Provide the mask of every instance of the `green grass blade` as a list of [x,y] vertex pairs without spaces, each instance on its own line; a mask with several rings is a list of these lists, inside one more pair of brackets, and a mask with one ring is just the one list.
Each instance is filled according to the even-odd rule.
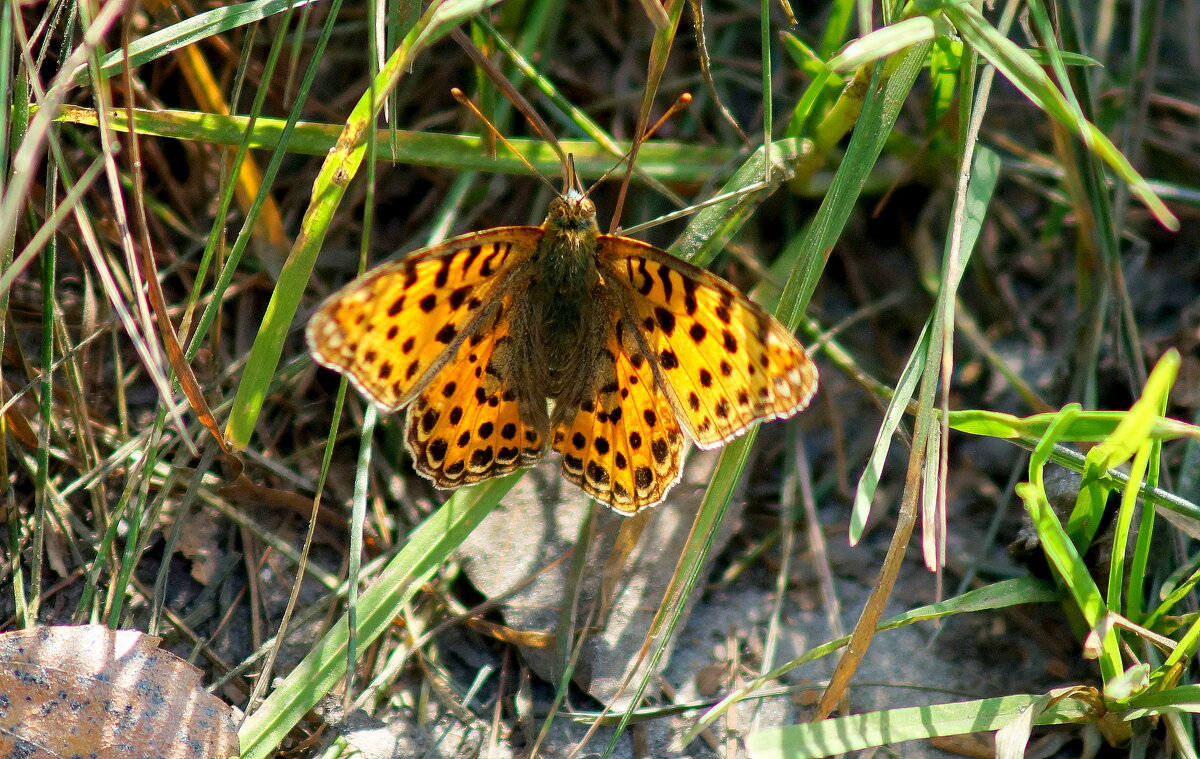
[[[381,634],[388,630],[407,602],[423,583],[457,548],[516,482],[518,474],[459,490],[411,534],[400,551],[385,567],[358,599],[355,638],[360,648],[366,648]],[[292,728],[335,686],[345,673],[348,630],[347,617],[343,616],[243,724],[239,733],[244,759],[257,759],[270,756]]]
[[323,240],[351,180],[357,173],[365,156],[370,127],[390,92],[424,47],[495,0],[477,0],[473,2],[449,1],[433,6],[390,58],[373,83],[374,90],[364,93],[357,103],[335,147],[324,163],[314,183],[312,200],[301,224],[301,231],[280,275],[249,356],[236,394],[226,431],[232,446],[242,448],[249,444],[267,390],[274,376],[286,337],[309,279]]
[[[287,125],[284,119],[261,117],[251,122],[248,118],[192,111],[133,109],[133,123],[138,134],[236,146],[245,142],[247,148],[277,150]],[[479,136],[380,129],[375,136],[379,158],[397,163],[464,170],[477,170],[524,175],[529,174],[521,160],[503,153],[489,158]],[[659,140],[645,143],[639,151],[639,175],[676,183],[703,184],[719,179],[721,169],[736,154],[729,148]],[[326,156],[335,145],[345,125],[299,122],[287,138],[286,149],[289,153]],[[560,145],[575,156],[577,170],[582,178],[597,179],[613,166],[609,152],[589,140],[563,140]],[[554,176],[561,166],[553,151],[540,139],[510,138],[510,143],[540,171]],[[68,105],[57,116],[57,120],[94,126],[97,122],[94,110]],[[125,109],[111,114],[110,122],[116,130],[129,128]],[[617,141],[613,146],[622,152],[629,149],[628,141]]]
[[927,16],[915,16],[875,31],[850,43],[836,56],[828,62],[829,69],[839,72],[850,72],[879,59],[899,53],[912,46],[932,42],[938,32],[934,19]]
[[[787,179],[789,168],[809,150],[807,142],[792,139],[773,142],[769,152],[776,163],[772,184],[763,184],[761,180],[765,172],[765,152],[761,147],[730,177],[716,195],[727,198],[721,202],[706,206],[695,214],[685,230],[669,248],[672,253],[699,266],[708,266],[722,250],[763,201]],[[644,147],[639,157],[646,155]]]
[[[757,426],[723,450],[662,603],[647,633],[647,639],[655,641],[644,674],[635,685],[628,709],[623,713],[606,752],[611,753],[622,732],[632,717],[651,678],[656,672],[709,555],[715,536],[719,533],[731,496],[749,457],[750,448],[758,432]],[[779,187],[786,177],[783,165],[776,168],[772,182],[754,193],[738,194],[738,189],[757,182],[764,176],[767,150],[760,147],[722,189],[720,195],[731,195],[725,202],[708,207],[699,212],[680,239],[672,247],[672,252],[699,265],[706,265],[735,231],[729,225],[742,223],[773,188]],[[804,144],[795,140],[785,140],[774,144],[770,153],[774,160],[791,163],[804,151]]]
[[[837,172],[802,245],[802,250],[814,252],[806,266],[810,271],[819,275],[857,200],[860,192],[893,128],[901,107],[920,70],[924,55],[924,49],[914,49],[907,52],[893,74],[871,91],[864,105],[845,157]],[[790,312],[783,311],[791,299],[795,304],[806,303],[817,279],[806,271],[803,275],[803,287],[798,281],[794,292],[785,287],[780,314],[789,326],[795,326],[799,320],[799,309],[793,307]],[[874,484],[865,473],[859,484],[859,491],[873,498]]]
[[942,10],[968,44],[993,65],[1016,87],[1049,116],[1068,128],[1105,162],[1123,180],[1163,226],[1171,230],[1179,229],[1178,220],[1129,162],[1100,130],[1081,116],[1035,60],[986,21],[979,11],[967,4],[955,4]]
[[[1067,407],[1056,421],[1051,424],[1031,457],[1029,467],[1029,481],[1017,485],[1016,492],[1022,499],[1035,528],[1040,542],[1048,560],[1057,575],[1067,587],[1077,607],[1089,626],[1094,629],[1100,625],[1106,613],[1106,607],[1102,596],[1082,558],[1082,553],[1068,535],[1051,506],[1045,489],[1043,473],[1055,444],[1060,440],[1061,431],[1069,426],[1080,410],[1076,404]],[[1110,628],[1105,634],[1100,665],[1106,681],[1121,672],[1119,653],[1116,647],[1116,636]]]
[[[801,249],[810,252],[804,264],[796,267],[785,286],[778,313],[783,322],[794,327],[798,322],[825,261],[826,255],[844,224],[866,177],[878,156],[902,104],[920,69],[925,50],[917,48],[909,51],[891,76],[868,96],[844,162],[841,166]],[[715,476],[726,476],[727,457],[723,455]]]
[[841,717],[758,732],[748,737],[746,744],[748,755],[754,759],[804,759],[827,756],[910,740],[998,730],[1021,718],[1041,704],[1044,708],[1035,718],[1036,724],[1057,724],[1088,721],[1092,713],[1088,705],[1072,699],[1052,700],[1043,695],[1014,695],[1004,697],[918,707],[902,708]]
[[1172,348],[1162,357],[1149,377],[1142,394],[1128,412],[1121,412],[1118,425],[1103,441],[1089,452],[1087,460],[1098,468],[1111,469],[1126,463],[1154,432],[1160,419],[1159,410],[1165,407],[1169,391],[1177,376],[1181,361],[1180,354]]
[[[932,336],[933,316],[926,323],[897,384],[896,390],[886,410],[866,467],[857,487],[850,523],[849,538],[853,545],[859,541],[866,527],[871,505],[894,435],[924,372]],[[972,169],[972,179],[968,186],[962,233],[959,265],[955,271],[946,273],[946,289],[956,291],[981,229],[985,214],[999,177],[999,158],[990,150],[978,147]]]
[[[1059,416],[1060,411],[1021,417],[1001,412],[968,409],[950,412],[950,427],[961,432],[1004,439],[1034,440],[1042,437],[1048,428]],[[1101,442],[1109,439],[1129,415],[1128,411],[1083,411],[1073,420],[1071,425],[1062,431],[1062,440],[1070,442]],[[1166,441],[1185,438],[1200,441],[1200,427],[1178,420],[1154,415],[1145,434],[1156,440]]]
[[[133,68],[173,53],[180,48],[261,20],[280,13],[308,5],[316,0],[256,0],[252,2],[220,7],[192,16],[172,25],[131,41],[127,50],[115,50],[101,58],[100,70],[103,75],[111,77],[124,70],[126,59]],[[89,85],[90,79],[86,67],[81,66],[73,71],[74,82],[81,86]]]
[[[1032,603],[1046,603],[1061,600],[1065,594],[1047,582],[1030,577],[1023,577],[992,584],[937,603],[919,607],[884,621],[877,626],[876,631],[883,632],[919,622],[941,619],[957,614],[975,613]],[[834,653],[851,640],[847,635],[814,647],[798,657],[746,684],[724,698],[705,713],[676,743],[677,748],[685,747],[738,702],[751,697],[756,691],[773,683],[804,664]]]
[[713,478],[707,490],[660,608],[647,633],[647,640],[654,641],[644,675],[635,686],[628,708],[621,716],[604,754],[611,755],[629,721],[633,716],[652,677],[656,673],[689,599],[693,593],[726,513],[737,479],[736,474],[743,470],[748,459],[750,450],[758,431],[756,426],[744,436],[732,442],[723,449]]

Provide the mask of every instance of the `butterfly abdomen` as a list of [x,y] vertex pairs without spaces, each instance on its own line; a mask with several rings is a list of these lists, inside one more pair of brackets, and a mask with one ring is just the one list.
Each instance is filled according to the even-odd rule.
[[546,396],[556,398],[576,385],[585,384],[594,355],[602,345],[602,339],[594,334],[597,323],[603,323],[603,308],[593,267],[593,281],[589,287],[565,286],[544,280],[534,285],[529,292],[531,307],[528,311],[531,323],[537,325],[530,331],[538,336],[538,343],[531,352],[531,359],[544,361],[546,385],[543,389]]

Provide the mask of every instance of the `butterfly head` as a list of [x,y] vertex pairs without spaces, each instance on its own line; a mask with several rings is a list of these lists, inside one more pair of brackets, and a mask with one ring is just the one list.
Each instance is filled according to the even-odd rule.
[[575,189],[571,189],[553,200],[550,204],[547,219],[547,225],[557,231],[572,233],[598,233],[598,226],[596,220],[596,209],[594,204],[591,200]]
[[546,223],[547,227],[559,232],[592,235],[598,234],[595,204],[587,196],[587,192],[582,188],[572,156],[568,155],[564,168],[564,190],[551,202]]

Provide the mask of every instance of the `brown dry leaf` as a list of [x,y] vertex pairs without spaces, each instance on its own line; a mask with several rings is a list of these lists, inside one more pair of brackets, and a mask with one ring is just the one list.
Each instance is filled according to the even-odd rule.
[[206,586],[210,583],[224,556],[221,546],[221,538],[225,529],[208,510],[202,509],[187,515],[187,524],[181,535],[177,549],[180,554],[191,560],[192,564],[190,574],[199,583]]
[[729,679],[730,669],[728,662],[718,662],[702,668],[695,675],[697,691],[701,696],[709,697],[715,695],[726,687]]
[[153,756],[168,758],[225,758],[240,752],[236,732],[240,713],[200,687],[199,671],[174,655],[157,648],[158,639],[133,630],[114,631],[100,625],[37,628],[0,634],[0,756],[19,756],[29,759],[56,759],[73,756],[99,756],[108,759]]

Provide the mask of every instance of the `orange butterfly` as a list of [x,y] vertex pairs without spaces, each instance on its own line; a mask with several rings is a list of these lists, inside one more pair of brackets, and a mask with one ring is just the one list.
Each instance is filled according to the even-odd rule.
[[553,201],[543,225],[500,227],[459,236],[373,269],[322,303],[307,327],[307,343],[317,362],[346,374],[360,391],[388,412],[408,407],[406,438],[417,471],[444,490],[502,475],[538,462],[549,442],[562,456],[562,475],[596,499],[627,515],[660,502],[680,477],[685,432],[700,448],[715,448],[744,433],[754,421],[789,417],[806,407],[817,386],[817,370],[793,334],[723,279],[638,240],[599,233],[595,208],[569,166],[566,191]]

